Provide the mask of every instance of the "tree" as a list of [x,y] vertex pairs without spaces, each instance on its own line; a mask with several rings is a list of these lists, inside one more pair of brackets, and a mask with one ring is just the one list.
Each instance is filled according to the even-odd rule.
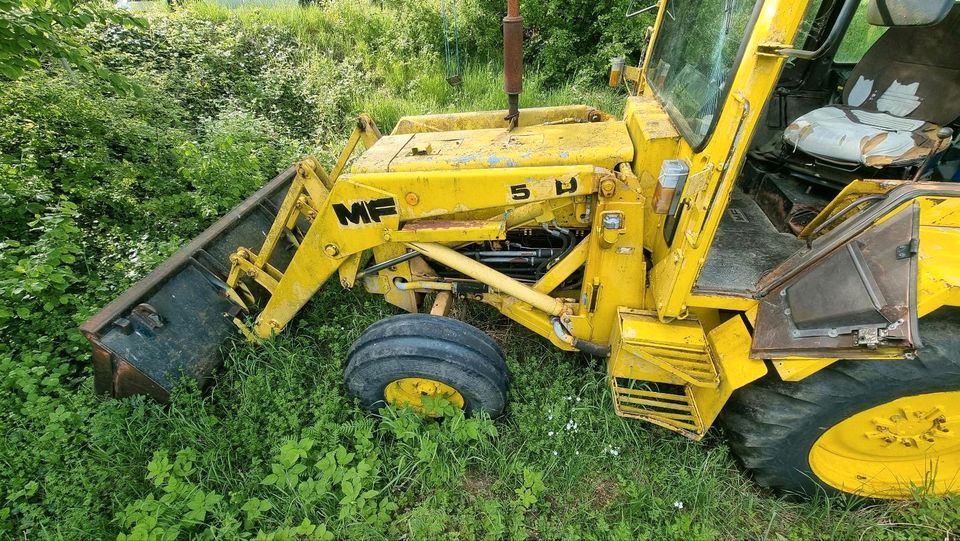
[[18,78],[26,70],[38,68],[44,60],[55,59],[78,70],[94,74],[109,81],[119,88],[132,86],[125,79],[97,65],[90,60],[89,48],[77,39],[77,31],[93,23],[143,26],[145,22],[124,12],[110,8],[99,0],[0,0],[0,78],[11,80]]

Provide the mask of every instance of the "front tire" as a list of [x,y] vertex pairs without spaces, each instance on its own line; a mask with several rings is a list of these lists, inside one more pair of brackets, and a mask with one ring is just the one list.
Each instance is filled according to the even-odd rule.
[[935,494],[960,491],[960,382],[960,310],[944,309],[921,320],[923,347],[916,359],[895,361],[840,361],[798,382],[784,382],[774,373],[735,392],[720,418],[732,450],[761,485],[804,495],[848,493],[877,498],[906,498],[918,485]]
[[364,408],[374,411],[388,404],[406,405],[427,415],[436,415],[434,399],[441,397],[468,413],[483,411],[495,418],[502,413],[507,403],[508,372],[502,352],[489,336],[472,326],[457,320],[423,314],[403,314],[382,320],[370,326],[348,352],[345,383],[349,395],[358,399]]

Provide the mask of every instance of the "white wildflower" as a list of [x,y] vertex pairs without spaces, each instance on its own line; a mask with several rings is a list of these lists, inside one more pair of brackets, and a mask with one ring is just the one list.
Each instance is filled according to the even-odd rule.
[[554,436],[555,432],[553,431],[549,431],[548,434],[549,438],[550,437]]
[[677,509],[682,509],[684,508],[684,504],[682,501],[676,500],[678,501],[673,502],[673,507]]

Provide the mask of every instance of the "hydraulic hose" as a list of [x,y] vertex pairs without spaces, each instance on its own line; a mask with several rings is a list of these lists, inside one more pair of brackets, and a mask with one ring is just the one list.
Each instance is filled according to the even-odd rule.
[[559,317],[552,317],[551,320],[556,336],[566,343],[589,355],[596,357],[605,358],[609,356],[611,352],[610,347],[579,339],[572,335],[565,327]]

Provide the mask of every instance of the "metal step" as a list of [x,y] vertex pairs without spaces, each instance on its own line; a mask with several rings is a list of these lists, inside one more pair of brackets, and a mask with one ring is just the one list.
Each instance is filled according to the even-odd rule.
[[683,434],[693,439],[701,439],[704,430],[702,421],[694,400],[686,386],[660,385],[646,381],[612,376],[610,382],[613,393],[615,412],[624,417],[644,420]]
[[717,371],[708,348],[706,335],[699,321],[692,318],[664,324],[651,312],[621,309],[619,313],[619,335],[616,346],[618,361],[621,370],[631,378],[675,385],[691,385],[699,387],[715,388],[719,381]]
[[611,355],[608,361],[608,374],[616,412],[621,416],[644,420],[669,429],[695,440],[702,438],[734,390],[762,377],[768,371],[763,361],[749,358],[751,335],[742,317],[734,316],[706,330],[697,319],[672,320],[668,323],[661,322],[654,313],[621,308],[618,313],[618,326],[614,329]]

